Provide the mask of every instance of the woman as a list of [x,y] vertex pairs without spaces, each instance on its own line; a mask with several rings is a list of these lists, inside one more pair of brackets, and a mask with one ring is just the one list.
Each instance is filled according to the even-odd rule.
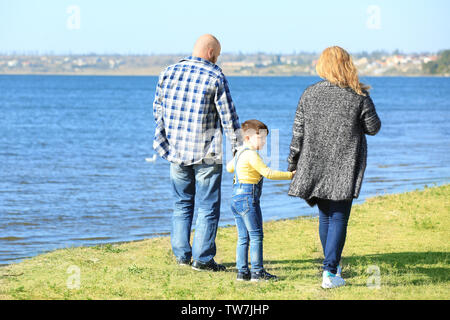
[[374,135],[380,130],[381,123],[369,94],[368,87],[359,82],[357,71],[349,54],[342,48],[335,46],[324,50],[316,66],[316,71],[323,80],[307,88],[299,101],[293,127],[293,134],[288,161],[290,171],[298,170],[289,187],[289,195],[305,199],[310,206],[319,206],[319,233],[324,255],[322,288],[334,288],[346,284],[340,274],[339,264],[346,237],[347,226],[353,199],[359,196],[364,173],[366,167],[367,145],[365,134]]

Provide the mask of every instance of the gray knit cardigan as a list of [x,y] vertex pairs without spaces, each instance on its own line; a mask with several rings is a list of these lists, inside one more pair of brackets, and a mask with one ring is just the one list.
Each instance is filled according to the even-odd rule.
[[341,88],[326,81],[320,81],[306,89],[299,101],[293,126],[293,135],[288,160],[289,164],[288,171],[298,170],[291,182],[288,195],[305,199],[310,206],[315,206],[317,198],[333,200],[350,200],[359,196],[366,165],[367,155],[367,143],[365,134],[372,135],[377,134],[381,127],[381,122],[377,114],[372,100],[369,95],[365,96],[359,95],[350,88]]

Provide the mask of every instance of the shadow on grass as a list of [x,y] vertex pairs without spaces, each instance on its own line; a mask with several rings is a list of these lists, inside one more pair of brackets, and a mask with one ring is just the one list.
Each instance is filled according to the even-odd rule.
[[[408,284],[417,285],[425,283],[437,283],[450,282],[450,252],[401,252],[397,253],[374,254],[358,256],[345,256],[342,258],[343,272],[343,277],[349,279],[363,275],[367,277],[367,269],[370,265],[379,267],[381,275],[397,277],[407,279]],[[322,259],[306,259],[304,260],[270,260],[265,262],[269,269],[274,270],[288,269],[295,272],[311,268],[311,263],[316,265],[318,272],[321,272]],[[394,282],[390,285],[396,285]]]

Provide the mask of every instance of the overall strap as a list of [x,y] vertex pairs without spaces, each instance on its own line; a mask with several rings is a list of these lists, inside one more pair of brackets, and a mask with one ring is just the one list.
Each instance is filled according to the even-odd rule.
[[234,161],[234,173],[235,171],[234,180],[234,184],[240,183],[239,182],[237,171],[237,163],[240,156],[243,152],[250,149],[246,147],[244,147],[244,148],[238,151],[235,156]]

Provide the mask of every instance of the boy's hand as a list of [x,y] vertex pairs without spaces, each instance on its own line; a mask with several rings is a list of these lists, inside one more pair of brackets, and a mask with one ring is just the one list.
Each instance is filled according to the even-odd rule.
[[295,170],[293,171],[292,172],[293,176],[296,174],[296,170]]

